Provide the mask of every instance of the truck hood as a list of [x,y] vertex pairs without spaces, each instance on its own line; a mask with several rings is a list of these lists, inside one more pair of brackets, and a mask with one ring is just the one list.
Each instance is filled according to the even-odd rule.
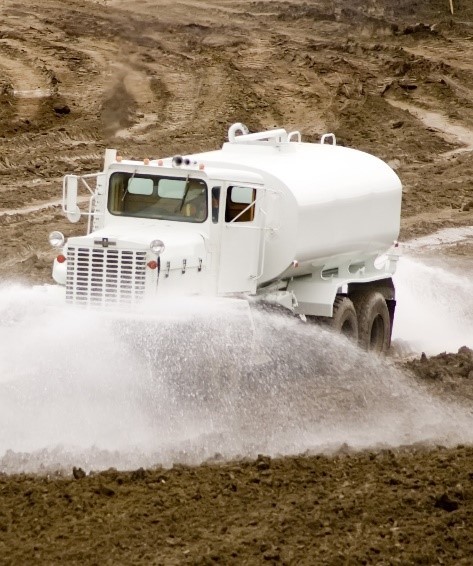
[[164,243],[165,249],[161,256],[162,261],[169,261],[199,259],[205,262],[207,253],[206,246],[206,236],[202,233],[196,231],[182,230],[166,226],[136,226],[132,230],[116,226],[111,226],[94,232],[86,236],[69,238],[68,245],[78,245],[90,247],[101,246],[103,240],[111,249],[136,249],[145,250],[151,253],[150,246],[151,241],[158,239]]

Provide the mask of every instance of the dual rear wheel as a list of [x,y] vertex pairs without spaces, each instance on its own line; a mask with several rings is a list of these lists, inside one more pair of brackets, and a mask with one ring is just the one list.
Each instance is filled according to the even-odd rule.
[[391,323],[389,310],[385,299],[381,293],[376,291],[355,293],[352,297],[344,296],[337,296],[334,303],[333,316],[329,321],[329,326],[359,344],[364,350],[380,353],[386,353],[390,347],[391,335]]

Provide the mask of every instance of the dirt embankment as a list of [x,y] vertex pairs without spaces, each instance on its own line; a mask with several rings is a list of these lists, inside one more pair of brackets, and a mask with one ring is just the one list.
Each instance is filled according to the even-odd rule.
[[423,383],[428,385],[435,393],[453,398],[460,402],[473,402],[473,350],[465,346],[459,349],[457,353],[449,353],[445,352],[435,356],[427,357],[424,353],[418,358],[409,361],[404,364],[405,368],[419,378]]
[[[300,130],[305,139],[314,140],[327,131],[335,131],[339,142],[375,153],[389,162],[404,179],[403,238],[445,225],[471,223],[473,212],[473,171],[468,150],[473,136],[471,6],[466,2],[455,2],[456,14],[452,19],[446,0],[407,2],[334,2],[321,0],[312,6],[300,1],[199,3],[196,10],[191,3],[167,4],[156,10],[155,2],[91,1],[73,0],[67,4],[54,0],[24,5],[8,0],[1,6],[0,60],[0,234],[5,245],[0,262],[0,276],[49,281],[52,254],[45,239],[50,228],[71,229],[54,208],[44,208],[26,215],[7,215],[8,210],[44,206],[61,198],[60,178],[64,173],[98,171],[105,146],[117,147],[127,157],[153,157],[219,147],[231,122],[244,121],[253,131],[277,125]],[[72,229],[81,232],[83,225]]]
[[[293,1],[166,2],[109,0],[48,0],[26,3],[4,0],[0,14],[0,280],[20,278],[27,282],[50,282],[51,252],[46,241],[48,232],[82,233],[85,225],[69,225],[59,212],[62,174],[99,170],[104,147],[117,147],[125,157],[154,157],[219,147],[231,122],[244,121],[253,131],[277,125],[300,130],[305,139],[314,140],[327,131],[334,131],[340,143],[370,151],[388,161],[404,182],[402,238],[428,233],[441,226],[471,224],[473,216],[473,38],[473,5],[467,0],[454,0],[455,14],[452,18],[447,0]],[[470,564],[472,553],[472,450],[460,447],[452,450],[403,450],[321,457],[289,458],[126,473],[111,472],[80,478],[0,476],[0,564],[42,563],[241,564]],[[409,368],[441,394],[456,392],[466,397],[471,375],[471,351],[409,362]]]

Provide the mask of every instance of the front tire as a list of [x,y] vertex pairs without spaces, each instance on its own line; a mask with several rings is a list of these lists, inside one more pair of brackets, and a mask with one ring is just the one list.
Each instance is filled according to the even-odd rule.
[[391,327],[390,316],[386,301],[382,294],[376,291],[366,292],[353,297],[353,301],[358,319],[358,339],[360,347],[367,351],[378,353],[385,353],[389,350],[391,341]]

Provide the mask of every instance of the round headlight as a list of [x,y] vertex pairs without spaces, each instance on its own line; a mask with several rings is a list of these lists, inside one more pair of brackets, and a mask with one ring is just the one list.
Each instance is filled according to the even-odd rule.
[[152,252],[159,256],[159,255],[163,253],[165,247],[164,243],[160,240],[156,239],[157,240],[153,240],[150,244],[150,248]]
[[65,242],[65,238],[63,234],[58,231],[54,231],[49,234],[49,242],[52,247],[57,248],[61,247],[63,246]]

